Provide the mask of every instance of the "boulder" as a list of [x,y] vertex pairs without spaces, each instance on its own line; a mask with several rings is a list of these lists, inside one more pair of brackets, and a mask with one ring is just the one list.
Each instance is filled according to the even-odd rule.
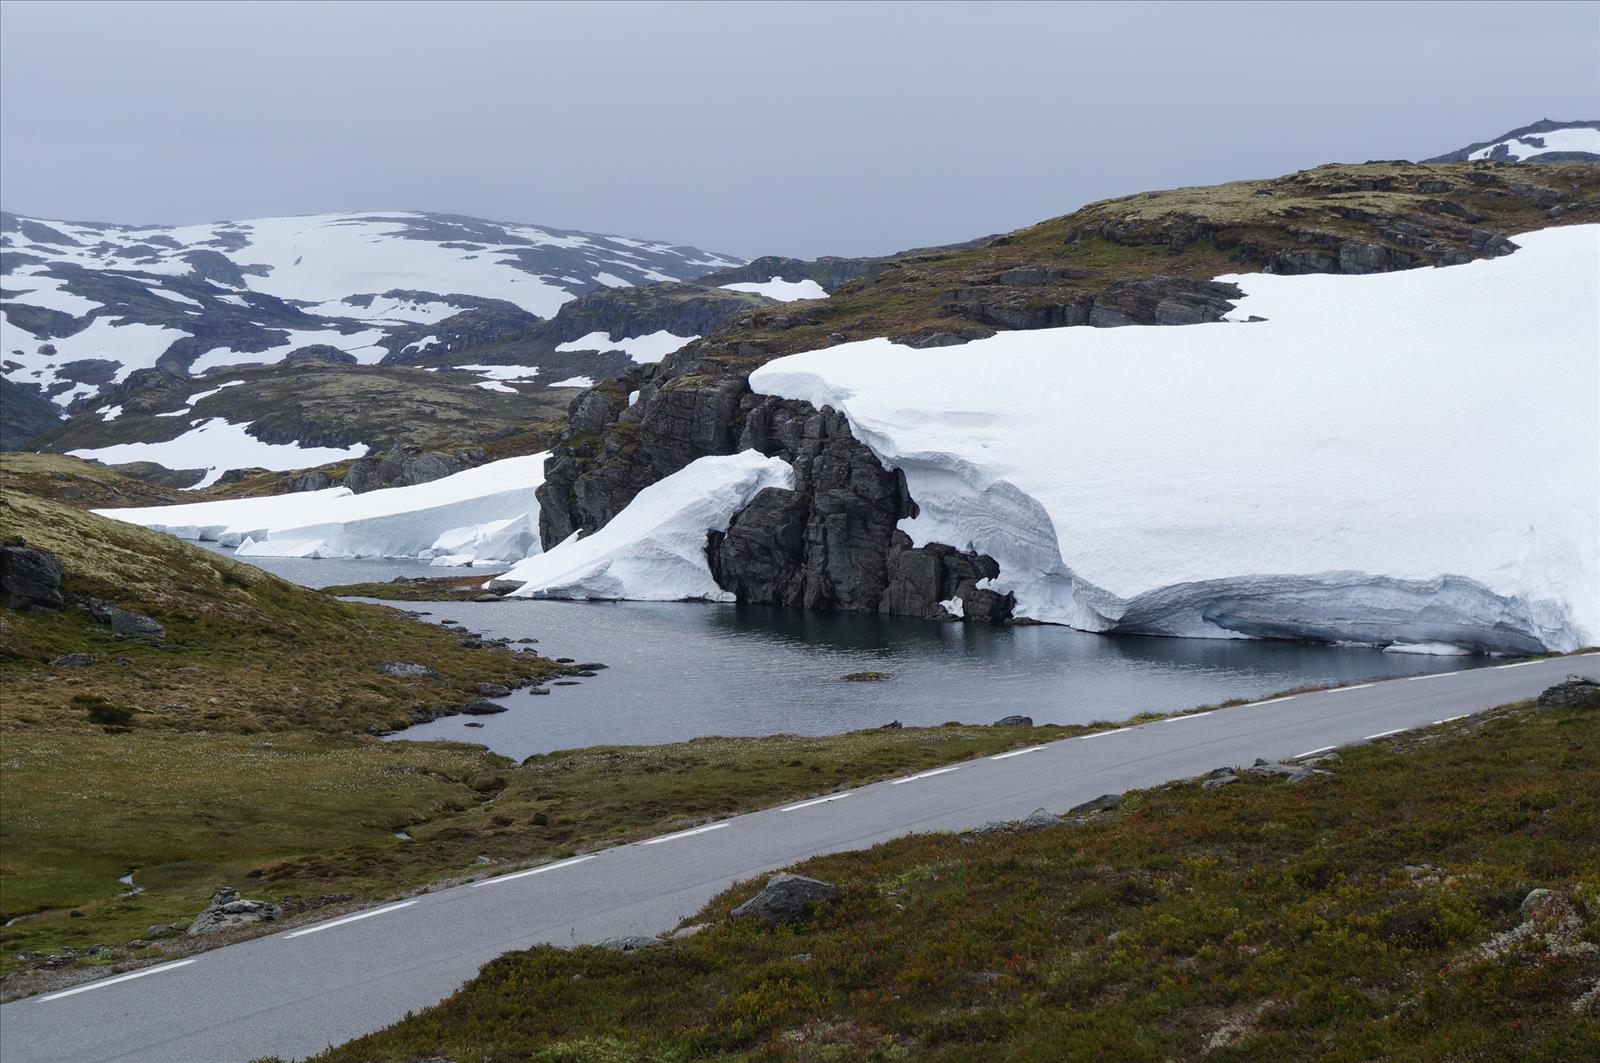
[[509,696],[513,691],[505,685],[489,682],[480,682],[477,688],[478,695],[483,698],[497,698]]
[[1202,781],[1201,788],[1217,788],[1239,782],[1240,780],[1238,776],[1230,772],[1223,774],[1211,776]]
[[187,929],[188,936],[196,936],[260,922],[276,920],[282,916],[282,909],[267,902],[242,898],[236,889],[225,887],[215,893],[211,902],[196,916]]
[[1600,709],[1600,683],[1588,677],[1569,673],[1565,680],[1546,689],[1537,697],[1536,706],[1542,709],[1562,707],[1574,707],[1590,709]]
[[1073,807],[1069,810],[1068,815],[1080,815],[1088,813],[1114,810],[1124,802],[1121,794],[1105,794]]
[[1023,715],[1008,715],[994,722],[991,726],[1002,727],[1033,727],[1034,723],[1031,717]]
[[651,948],[664,946],[666,942],[658,938],[634,935],[624,935],[603,940],[598,943],[597,947],[608,950],[624,953],[632,953]]
[[1063,824],[1066,820],[1049,812],[1041,807],[1033,812],[1022,821],[1021,826],[1023,830],[1032,830],[1043,829]]
[[53,554],[46,550],[15,546],[2,546],[0,550],[0,605],[20,611],[60,611],[65,607],[65,602],[60,585],[62,576],[59,564]]
[[379,665],[380,674],[405,678],[438,678],[439,674],[435,669],[421,663],[401,661],[389,661]]
[[151,618],[100,599],[87,598],[81,600],[81,605],[97,620],[110,625],[114,635],[130,638],[146,637],[160,639],[165,638],[165,629],[160,623]]
[[476,716],[491,715],[504,713],[509,710],[506,705],[480,698],[461,707],[460,712],[465,715]]
[[839,891],[837,887],[829,883],[804,876],[786,873],[781,873],[771,877],[766,884],[754,897],[733,909],[731,914],[735,916],[751,916],[763,919],[770,924],[793,921],[804,917],[815,905],[832,903],[838,899]]
[[85,667],[90,665],[95,661],[92,655],[85,653],[69,653],[51,661],[52,665],[63,667]]

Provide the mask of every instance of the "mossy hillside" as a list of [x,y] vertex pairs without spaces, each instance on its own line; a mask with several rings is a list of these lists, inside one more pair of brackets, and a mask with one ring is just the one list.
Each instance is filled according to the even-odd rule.
[[181,500],[179,491],[148,483],[118,468],[60,454],[13,452],[0,453],[0,487],[82,508],[105,508],[172,504]]
[[1159,276],[1199,279],[1266,268],[1278,252],[1335,247],[1349,239],[1371,243],[1389,252],[1430,261],[1452,251],[1478,257],[1472,242],[1484,234],[1510,235],[1553,225],[1600,220],[1600,168],[1586,163],[1514,168],[1495,163],[1416,164],[1401,162],[1327,165],[1278,178],[1158,191],[1106,200],[968,248],[906,255],[875,276],[845,283],[824,302],[791,304],[748,314],[701,342],[695,353],[709,364],[746,368],[776,356],[828,346],[839,341],[970,328],[975,323],[957,293],[995,285],[1007,270],[1032,267],[1047,270],[1049,279],[1026,291],[1024,305],[1048,306],[1079,302],[1119,283]]
[[[471,701],[479,683],[546,678],[561,670],[550,662],[497,648],[466,649],[449,630],[412,621],[385,607],[340,602],[178,539],[8,489],[0,493],[6,540],[50,550],[61,563],[66,591],[101,598],[152,617],[167,627],[165,643],[117,639],[80,609],[47,614],[0,611],[0,677],[9,687],[0,716],[0,727],[88,727],[73,699],[104,697],[133,712],[137,726],[240,731],[296,729],[343,733],[399,725],[416,706],[446,707]],[[379,664],[394,660],[423,662],[440,673],[436,680],[381,675]],[[48,662],[74,651],[90,653],[96,660],[88,667],[66,668]]]
[[[1478,719],[1346,752],[1334,775],[1295,785],[1259,777],[1214,790],[1187,783],[1129,796],[1122,809],[1073,826],[963,838],[928,834],[805,862],[793,869],[840,885],[842,902],[798,924],[774,929],[727,916],[759,883],[743,883],[688,920],[706,928],[664,947],[625,955],[596,948],[540,948],[504,955],[444,1003],[316,1058],[328,1063],[444,1057],[467,1061],[598,1059],[709,1060],[977,1059],[1154,1060],[1582,1059],[1600,1053],[1600,1026],[1573,1005],[1600,977],[1600,720],[1592,710],[1533,711],[1524,703]],[[1560,950],[1533,936],[1496,959],[1482,959],[1478,946],[1519,924],[1522,898],[1533,888],[1559,889],[1577,904],[1584,927]]]

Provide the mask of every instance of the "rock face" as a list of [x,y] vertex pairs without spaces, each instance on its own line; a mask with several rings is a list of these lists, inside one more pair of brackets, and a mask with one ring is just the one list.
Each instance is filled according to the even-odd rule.
[[[417,454],[398,448],[379,458],[363,458],[352,464],[342,483],[357,494],[378,489],[427,483],[481,464],[486,456],[482,448],[473,448],[453,453],[429,452]],[[307,483],[302,490],[319,489]]]
[[1536,703],[1539,708],[1576,707],[1595,709],[1600,709],[1600,683],[1585,676],[1571,674],[1562,682],[1548,688],[1538,696]]
[[18,546],[2,546],[0,550],[0,606],[21,611],[61,611],[66,603],[60,587],[62,575],[57,559],[49,551]]
[[215,893],[211,902],[196,916],[187,929],[188,936],[197,936],[264,921],[272,921],[281,917],[282,912],[280,908],[263,901],[242,898],[236,889],[226,886]]
[[763,919],[770,924],[793,921],[802,918],[816,905],[831,903],[838,899],[839,889],[832,884],[804,876],[783,873],[772,876],[767,883],[754,897],[733,909],[731,914],[735,916],[751,916]]

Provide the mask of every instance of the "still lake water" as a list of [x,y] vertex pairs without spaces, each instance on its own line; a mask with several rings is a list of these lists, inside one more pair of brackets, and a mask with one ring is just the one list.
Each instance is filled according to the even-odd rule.
[[[756,606],[685,603],[594,603],[512,600],[492,603],[400,603],[490,637],[537,638],[542,654],[608,664],[597,677],[538,696],[519,691],[508,700],[509,713],[475,719],[483,728],[467,728],[467,717],[451,717],[404,731],[404,739],[449,739],[480,743],[511,757],[596,744],[652,744],[708,735],[825,734],[875,726],[897,719],[907,725],[987,723],[1010,714],[1029,715],[1038,723],[1077,723],[1265,695],[1284,689],[1465,668],[1494,663],[1490,658],[1412,656],[1355,648],[1281,642],[1097,636],[1054,626],[992,627],[862,615],[809,613]],[[250,562],[307,586],[390,580],[398,575],[487,575],[491,570],[434,569],[407,561],[261,558]],[[865,669],[893,674],[884,682],[844,683],[842,675]]]

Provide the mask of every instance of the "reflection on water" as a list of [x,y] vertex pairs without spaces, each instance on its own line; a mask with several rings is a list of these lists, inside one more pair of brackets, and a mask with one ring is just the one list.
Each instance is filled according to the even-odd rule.
[[[509,713],[471,720],[453,717],[404,731],[404,739],[451,739],[483,743],[508,757],[597,744],[657,744],[707,735],[824,734],[875,726],[897,719],[909,726],[952,721],[987,723],[1010,714],[1030,715],[1038,723],[1087,722],[1268,694],[1290,688],[1480,666],[1491,659],[1387,654],[1366,649],[1281,642],[1097,636],[1054,626],[984,626],[843,613],[813,613],[760,606],[681,603],[588,603],[518,600],[489,603],[404,603],[489,636],[538,639],[545,655],[608,664],[598,677],[538,697],[522,691],[508,699]],[[437,569],[407,561],[250,558],[250,562],[307,586],[383,581],[402,575],[488,575],[485,570]],[[892,673],[885,682],[844,683],[843,674],[868,670]]]

